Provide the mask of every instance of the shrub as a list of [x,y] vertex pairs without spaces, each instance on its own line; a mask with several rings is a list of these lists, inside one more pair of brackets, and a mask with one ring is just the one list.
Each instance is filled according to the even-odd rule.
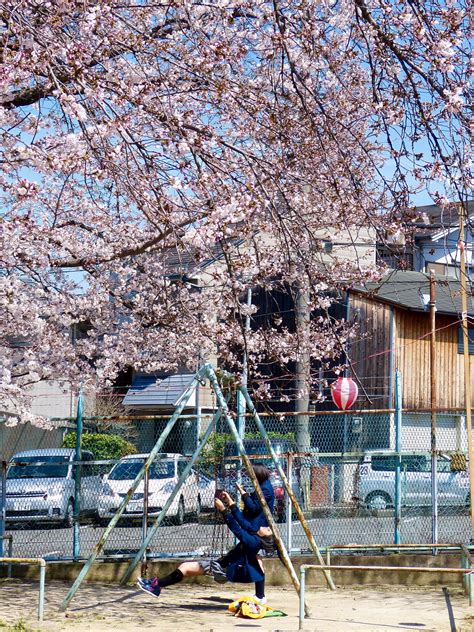
[[[224,454],[224,448],[226,443],[235,441],[233,437],[230,433],[213,432],[202,451],[200,461],[200,467],[212,474],[222,461]],[[284,433],[271,431],[267,432],[269,439],[276,439],[287,440],[293,442],[295,441],[295,436],[293,432]],[[263,439],[262,435],[257,432],[246,432],[243,439]]]
[[[82,449],[87,450],[93,453],[95,459],[99,460],[104,459],[119,459],[129,454],[137,453],[136,447],[130,442],[119,436],[111,434],[90,434],[86,433],[82,435]],[[63,447],[68,448],[75,448],[76,442],[76,432],[69,432],[65,437],[63,443]]]

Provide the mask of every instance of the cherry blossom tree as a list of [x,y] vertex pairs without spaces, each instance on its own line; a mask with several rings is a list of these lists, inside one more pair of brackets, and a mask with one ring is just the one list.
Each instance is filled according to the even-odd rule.
[[[323,318],[312,319],[303,332],[294,332],[277,322],[249,333],[244,330],[246,287],[306,293],[308,309],[324,311],[329,305],[328,290],[340,290],[377,274],[375,266],[357,257],[327,257],[320,235],[345,231],[357,252],[357,233],[363,228],[379,240],[399,229],[410,215],[410,196],[418,189],[428,189],[436,201],[465,198],[468,187],[467,33],[468,7],[464,0],[333,0],[141,0],[12,0],[0,3],[0,235],[1,399],[5,408],[12,399],[24,419],[28,419],[27,387],[34,382],[62,377],[76,384],[85,378],[109,384],[126,365],[144,371],[173,370],[183,363],[194,369],[198,360],[215,354],[237,371],[245,348],[252,372],[264,358],[287,364],[305,354],[319,360],[339,355],[347,333],[343,325]],[[88,323],[87,336],[73,342],[69,333],[77,323]]]

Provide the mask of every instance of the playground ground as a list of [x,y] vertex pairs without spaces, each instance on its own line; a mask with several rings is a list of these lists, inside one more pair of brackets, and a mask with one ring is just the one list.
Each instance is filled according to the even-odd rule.
[[[59,613],[58,607],[69,587],[65,582],[47,581],[46,588],[45,620],[41,623],[36,620],[38,583],[15,580],[0,580],[0,632],[66,631],[77,632],[131,632],[141,630],[158,630],[162,632],[178,632],[196,630],[201,632],[254,629],[269,632],[298,630],[298,598],[290,587],[270,587],[267,591],[269,604],[286,611],[287,617],[258,620],[236,618],[227,613],[227,606],[235,598],[246,593],[231,586],[185,584],[164,590],[160,599],[153,598],[131,586],[123,588],[113,585],[84,584],[66,613]],[[443,632],[466,632],[474,630],[474,608],[470,608],[466,598],[459,589],[451,587],[449,593],[454,618],[451,622],[442,588],[416,589],[389,586],[374,588],[341,588],[335,592],[309,587],[307,598],[313,617],[305,620],[305,630],[317,632],[394,632],[398,630],[417,630]]]

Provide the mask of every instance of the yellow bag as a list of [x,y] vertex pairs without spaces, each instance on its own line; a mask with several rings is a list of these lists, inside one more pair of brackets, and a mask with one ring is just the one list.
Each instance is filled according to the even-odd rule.
[[237,616],[254,619],[259,619],[265,617],[266,613],[272,610],[270,606],[260,604],[256,598],[251,596],[243,596],[230,604],[228,608],[230,612]]

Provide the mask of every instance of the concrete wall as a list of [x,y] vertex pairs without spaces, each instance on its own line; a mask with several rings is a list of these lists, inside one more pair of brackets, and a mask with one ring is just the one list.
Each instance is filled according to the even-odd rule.
[[[367,585],[365,586],[398,585],[414,587],[443,586],[449,585],[462,586],[462,575],[451,573],[425,573],[401,571],[381,572],[375,568],[370,571],[333,571],[333,578],[337,586]],[[350,556],[346,555],[334,555],[331,559],[332,564],[352,565],[411,566],[450,568],[460,568],[460,554],[441,553],[437,556],[414,554],[393,554],[373,556],[365,555]],[[128,562],[104,562],[94,564],[86,580],[87,582],[118,583],[128,567]],[[59,580],[73,583],[84,565],[79,563],[47,563],[47,580]],[[266,584],[274,586],[289,586],[291,582],[283,564],[277,559],[265,560]],[[182,562],[179,560],[161,560],[148,563],[148,576],[163,576],[175,569]],[[322,572],[315,570],[308,570],[306,579],[308,587],[326,587],[326,582]],[[38,567],[16,566],[13,573],[14,578],[36,579],[38,575]],[[292,561],[299,578],[299,565],[304,564],[318,564],[316,558],[308,556],[294,557]],[[211,578],[197,577],[186,581],[190,583],[213,584]],[[0,566],[0,577],[6,575],[6,566]],[[131,582],[135,582],[141,571],[138,567]]]
[[29,393],[32,398],[32,413],[50,418],[66,418],[75,416],[76,412],[77,402],[75,395],[68,384],[63,382],[50,381],[52,382],[41,382],[34,385],[31,389]]
[[20,451],[43,448],[54,448],[61,447],[65,429],[59,425],[51,430],[46,430],[35,427],[30,424],[22,424],[12,427],[5,426],[5,422],[0,422],[0,461],[4,460],[8,461],[12,455]]

